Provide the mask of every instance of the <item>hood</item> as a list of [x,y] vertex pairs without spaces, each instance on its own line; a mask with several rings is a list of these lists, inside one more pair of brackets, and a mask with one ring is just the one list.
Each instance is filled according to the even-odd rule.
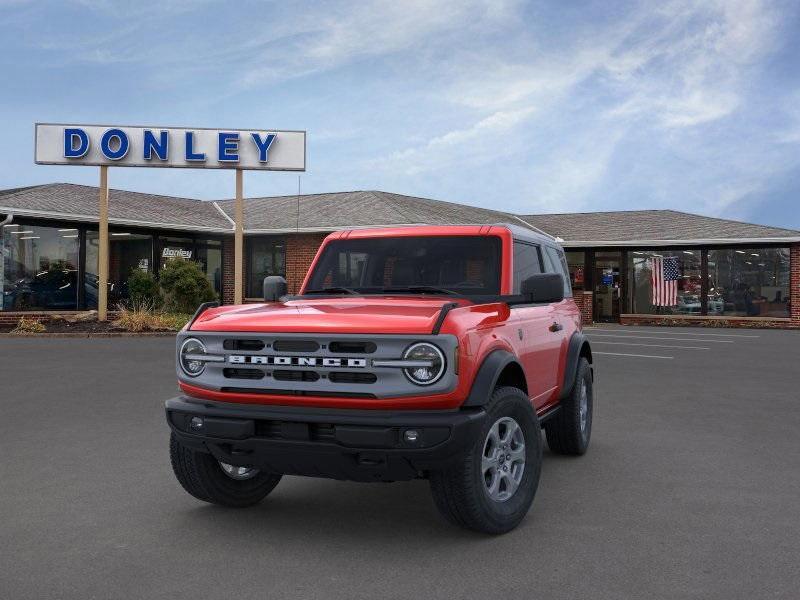
[[393,296],[368,297],[341,297],[322,299],[306,299],[281,302],[221,307],[205,311],[192,325],[191,331],[308,333],[426,334],[431,332],[443,305],[455,301],[463,306],[470,305],[469,301],[443,297]]

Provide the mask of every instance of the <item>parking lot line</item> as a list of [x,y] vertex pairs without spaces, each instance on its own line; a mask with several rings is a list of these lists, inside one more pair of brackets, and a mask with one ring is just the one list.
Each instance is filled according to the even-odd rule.
[[593,352],[592,355],[610,355],[615,356],[636,357],[640,358],[663,359],[674,359],[674,357],[670,356],[643,355],[639,354],[620,353],[608,352]]
[[[658,331],[658,335],[669,335],[680,336],[685,335],[689,336],[712,337],[753,338],[759,338],[759,335],[735,334],[707,333],[683,332]],[[651,333],[655,333],[655,332],[617,328],[583,328],[597,331],[622,332],[630,334]]]
[[[614,335],[616,334],[596,334],[592,332],[588,334],[592,339],[600,337],[635,339],[645,339],[671,341],[685,341],[694,342],[701,341],[696,338],[676,338],[652,336]],[[714,340],[704,339],[702,343],[733,343],[733,340]]]
[[620,345],[646,347],[668,348],[683,349],[710,350],[710,348],[706,347],[686,346],[680,346],[656,344],[639,343],[623,342],[601,341],[594,341],[595,344]]

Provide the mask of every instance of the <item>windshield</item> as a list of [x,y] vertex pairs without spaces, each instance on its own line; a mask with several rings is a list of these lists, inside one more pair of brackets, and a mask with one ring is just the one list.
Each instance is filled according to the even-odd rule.
[[483,295],[499,295],[500,281],[501,240],[495,236],[453,236],[431,237],[418,237],[374,238],[333,241],[326,246],[312,274],[305,293],[320,293],[326,291],[339,294],[392,293]]

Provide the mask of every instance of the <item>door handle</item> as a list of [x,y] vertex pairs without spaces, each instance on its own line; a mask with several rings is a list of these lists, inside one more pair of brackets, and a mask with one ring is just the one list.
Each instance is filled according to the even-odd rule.
[[549,327],[549,331],[552,332],[557,332],[562,330],[563,326],[557,322],[553,322]]

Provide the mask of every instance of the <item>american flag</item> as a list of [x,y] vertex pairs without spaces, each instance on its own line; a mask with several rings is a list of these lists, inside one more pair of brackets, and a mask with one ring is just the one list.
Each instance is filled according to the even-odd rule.
[[673,306],[677,305],[677,287],[679,276],[678,261],[676,257],[652,257],[651,262],[652,304],[655,306]]

